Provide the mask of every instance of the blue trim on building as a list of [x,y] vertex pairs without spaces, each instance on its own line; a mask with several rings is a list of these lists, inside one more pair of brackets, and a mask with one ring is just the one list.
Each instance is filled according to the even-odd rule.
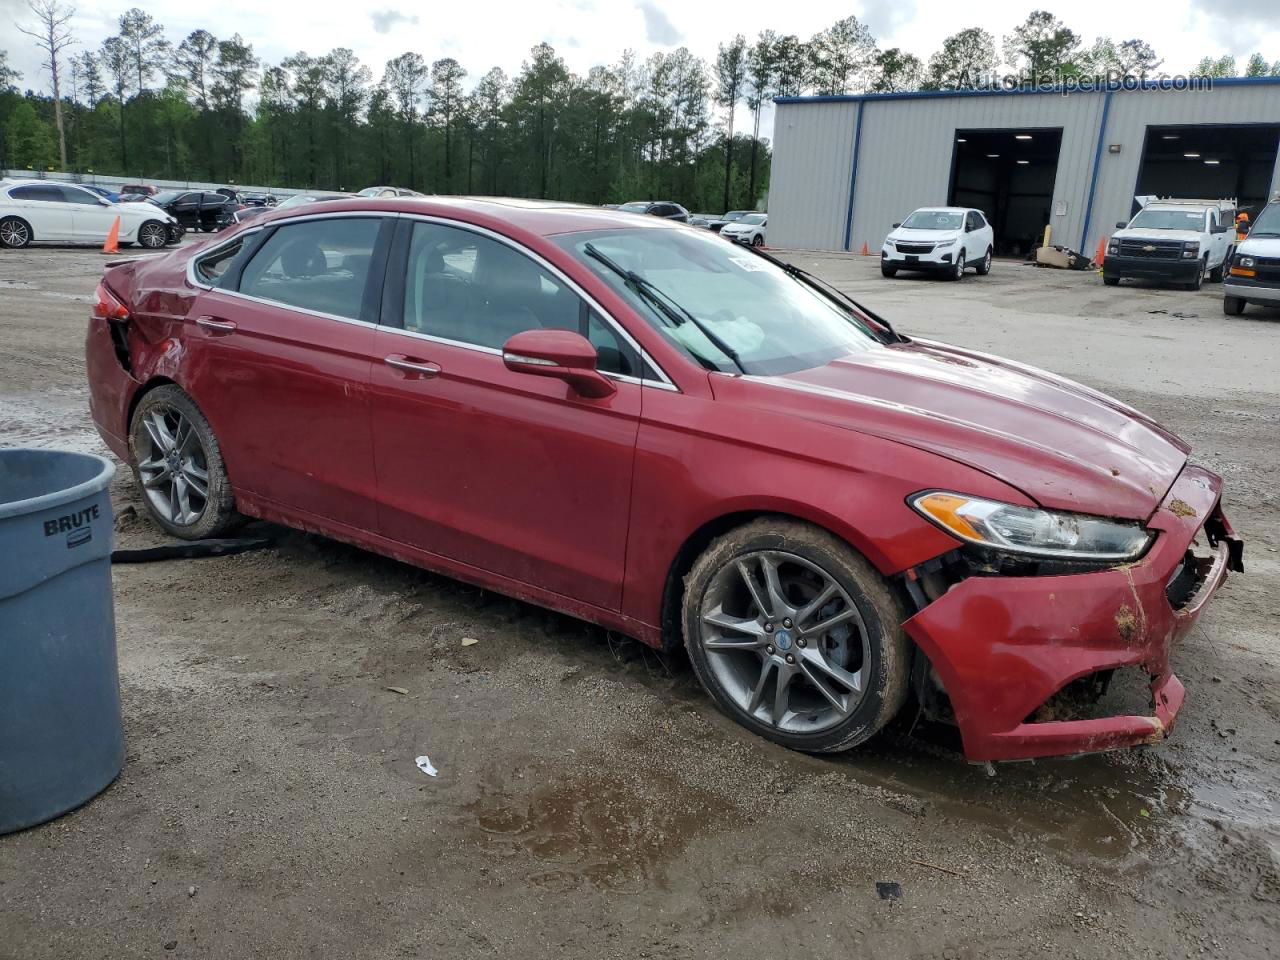
[[1112,98],[1114,91],[1109,89],[1105,95],[1101,120],[1099,126],[1092,173],[1083,223],[1082,235],[1079,250],[1083,253],[1087,252],[1088,235],[1091,222],[1092,211],[1099,174],[1104,141]]
[[1165,88],[1153,83],[1130,90],[1119,84],[1093,89],[1083,89],[1068,91],[1059,88],[1045,89],[911,91],[907,92],[868,94],[852,94],[779,97],[774,99],[775,104],[790,104],[881,101],[959,97],[977,97],[1046,94],[1064,96],[1102,92],[1147,92],[1162,91],[1172,93],[1188,92],[1205,93],[1219,87],[1280,85],[1280,77],[1254,77],[1213,78],[1211,86],[1205,88],[1179,91]]
[[848,252],[851,242],[851,231],[859,156],[861,143],[861,129],[864,109],[861,103],[858,108],[858,112],[855,129],[850,178],[850,182],[846,216],[846,224],[844,234],[843,249]]

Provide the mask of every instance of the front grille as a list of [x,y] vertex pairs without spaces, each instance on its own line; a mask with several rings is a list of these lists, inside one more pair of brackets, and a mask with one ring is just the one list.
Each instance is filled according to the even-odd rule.
[[935,244],[931,243],[909,243],[897,242],[896,247],[898,252],[909,254],[926,254],[930,253],[934,250]]
[[1203,527],[1197,534],[1185,553],[1183,558],[1166,585],[1166,595],[1170,604],[1174,610],[1180,610],[1191,604],[1200,592],[1213,567],[1215,556]]
[[1180,241],[1142,240],[1121,239],[1119,243],[1119,255],[1131,257],[1153,259],[1181,259],[1184,244]]
[[1272,257],[1254,257],[1257,280],[1267,282],[1280,283],[1280,258]]

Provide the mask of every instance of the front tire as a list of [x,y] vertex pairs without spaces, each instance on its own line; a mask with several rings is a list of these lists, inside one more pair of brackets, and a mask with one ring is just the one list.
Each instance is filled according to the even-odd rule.
[[133,472],[149,515],[164,529],[180,539],[197,540],[221,534],[236,526],[241,519],[234,509],[234,496],[214,433],[194,401],[176,385],[169,384],[155,388],[143,396],[131,419],[130,432]]
[[685,643],[696,674],[722,711],[754,733],[787,747],[808,752],[837,752],[860,745],[884,727],[906,701],[910,645],[901,626],[907,615],[899,600],[865,559],[827,531],[787,518],[761,518],[719,537],[697,560],[686,580],[682,614]]
[[138,228],[137,241],[140,246],[149,249],[157,249],[163,247],[167,243],[168,231],[167,226],[159,221],[147,220]]
[[1223,304],[1224,314],[1234,316],[1242,315],[1245,309],[1247,301],[1243,298],[1229,296],[1225,296]]
[[764,244],[764,238],[758,234],[752,238],[751,245],[754,247],[762,247]]
[[889,278],[895,278],[898,272],[898,268],[882,261],[881,268],[882,276]]
[[32,233],[29,224],[20,217],[12,216],[0,219],[0,246],[17,249],[25,247],[32,241]]
[[1199,263],[1199,270],[1195,278],[1190,282],[1186,284],[1186,289],[1193,291],[1197,291],[1201,289],[1203,284],[1204,278],[1208,268],[1208,262],[1207,257]]
[[963,279],[965,268],[966,251],[960,250],[957,254],[956,261],[948,272],[947,277],[949,280],[958,281]]
[[1120,282],[1120,278],[1116,277],[1108,277],[1104,275],[1103,279],[1104,285],[1111,286],[1118,286]]
[[1209,281],[1213,283],[1218,283],[1223,281],[1227,263],[1228,261],[1224,258],[1223,262],[1217,267],[1212,269],[1209,274]]

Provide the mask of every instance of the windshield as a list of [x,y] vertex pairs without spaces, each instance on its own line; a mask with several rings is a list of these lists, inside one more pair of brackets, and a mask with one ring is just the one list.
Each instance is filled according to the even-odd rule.
[[730,211],[724,214],[723,219],[727,221],[735,221],[744,217],[749,211],[734,210],[736,211]]
[[959,213],[939,210],[917,210],[907,217],[901,226],[908,229],[931,230],[960,230],[963,220],[963,215]]
[[618,209],[629,212],[635,212],[642,213],[646,212],[649,206],[648,202],[629,202],[621,205]]
[[1130,228],[1141,228],[1159,230],[1189,230],[1198,232],[1204,230],[1205,212],[1201,210],[1163,209],[1147,209],[1141,210],[1130,224]]
[[[656,329],[705,368],[731,372],[741,371],[752,374],[773,375],[819,366],[846,355],[873,348],[880,342],[867,324],[770,262],[708,232],[622,229],[566,234],[552,239],[614,289]],[[590,246],[624,270],[633,271],[694,318],[696,322],[671,318],[635,291],[622,277],[587,252]],[[714,344],[715,339],[732,349],[739,363]],[[712,337],[698,329],[699,323],[711,331]]]
[[743,224],[752,225],[761,224],[765,222],[765,215],[761,214],[751,214],[740,218],[739,223]]
[[149,199],[156,203],[161,205],[169,203],[186,194],[188,191],[163,191],[150,196]]
[[1248,234],[1249,237],[1280,237],[1280,202],[1274,202],[1269,204],[1257,218]]

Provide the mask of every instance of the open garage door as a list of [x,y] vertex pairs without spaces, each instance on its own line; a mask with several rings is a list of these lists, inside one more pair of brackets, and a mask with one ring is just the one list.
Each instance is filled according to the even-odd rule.
[[1280,125],[1249,124],[1238,125],[1150,126],[1148,130],[1135,194],[1166,197],[1206,199],[1237,199],[1241,209],[1256,217],[1268,199],[1280,141]]
[[996,255],[1024,256],[1039,243],[1045,226],[1049,223],[1061,144],[1061,128],[956,130],[949,204],[954,206],[973,207],[984,211],[994,230]]

